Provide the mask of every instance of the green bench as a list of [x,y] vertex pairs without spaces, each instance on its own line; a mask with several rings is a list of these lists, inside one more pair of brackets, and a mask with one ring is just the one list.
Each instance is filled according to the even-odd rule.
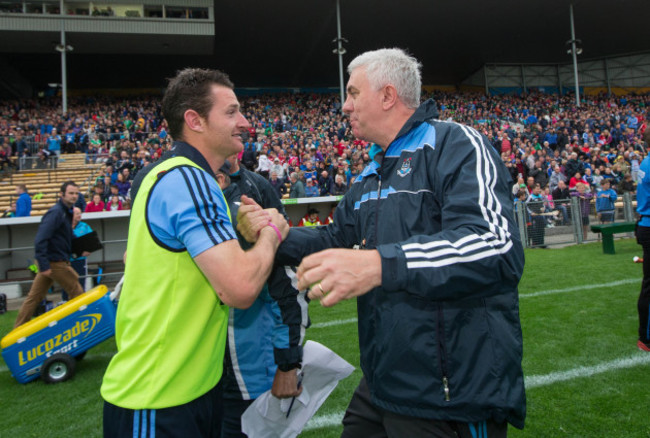
[[621,223],[612,223],[596,225],[591,225],[591,229],[593,232],[602,234],[602,241],[603,253],[608,254],[615,254],[614,239],[613,241],[614,234],[632,232],[635,230],[636,222],[623,222]]

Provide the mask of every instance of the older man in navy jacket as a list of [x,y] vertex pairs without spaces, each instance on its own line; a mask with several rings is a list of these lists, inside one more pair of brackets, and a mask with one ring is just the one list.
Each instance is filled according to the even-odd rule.
[[[434,101],[420,102],[420,63],[399,49],[383,49],[359,55],[349,66],[348,97],[343,107],[355,137],[374,143],[373,160],[361,173],[337,207],[332,225],[311,229],[293,228],[277,253],[276,262],[291,265],[302,260],[298,270],[299,288],[313,285],[310,295],[327,307],[357,296],[360,359],[363,376],[345,415],[343,437],[506,437],[508,423],[522,429],[525,421],[525,397],[522,367],[522,338],[518,307],[518,285],[525,261],[512,208],[511,179],[498,154],[481,133],[461,124],[439,120]],[[254,240],[256,229],[251,225],[244,235]]]

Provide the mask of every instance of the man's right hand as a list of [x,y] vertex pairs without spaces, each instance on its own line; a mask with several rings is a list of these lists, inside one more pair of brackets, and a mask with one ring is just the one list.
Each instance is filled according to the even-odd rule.
[[241,203],[237,216],[237,229],[247,241],[252,243],[256,242],[259,236],[259,232],[265,227],[272,223],[277,227],[282,236],[282,241],[287,237],[289,230],[288,224],[284,217],[275,209],[263,209],[252,199],[242,194]]
[[252,243],[256,242],[260,232],[271,220],[270,214],[264,210],[252,199],[242,194],[241,199],[241,204],[238,211],[237,218],[237,229],[247,241]]

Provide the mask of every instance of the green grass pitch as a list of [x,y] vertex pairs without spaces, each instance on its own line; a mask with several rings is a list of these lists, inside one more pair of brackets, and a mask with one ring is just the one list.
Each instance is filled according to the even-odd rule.
[[[520,308],[524,339],[524,368],[527,386],[527,417],[525,430],[509,429],[510,437],[582,437],[587,438],[650,437],[650,391],[646,385],[650,368],[650,355],[636,349],[638,319],[636,307],[642,276],[642,265],[631,262],[634,255],[642,256],[641,248],[631,239],[616,241],[616,255],[604,255],[598,243],[555,249],[526,250],[526,270],[520,285]],[[102,375],[115,349],[114,339],[110,339],[89,351],[84,360],[78,364],[76,377],[70,381],[55,385],[46,385],[39,380],[26,385],[18,384],[11,376],[4,362],[0,362],[0,411],[3,415],[0,437],[101,437],[102,403],[99,391]],[[309,329],[306,336],[329,347],[355,366],[357,370],[340,384],[316,415],[327,425],[327,419],[340,418],[360,377],[356,324],[348,321],[356,316],[355,301],[350,301],[326,310],[314,302],[309,308],[313,324],[349,320],[340,324]],[[338,437],[342,427],[331,420],[329,426],[307,429],[301,437]],[[0,337],[9,332],[16,316],[15,311],[0,316]]]

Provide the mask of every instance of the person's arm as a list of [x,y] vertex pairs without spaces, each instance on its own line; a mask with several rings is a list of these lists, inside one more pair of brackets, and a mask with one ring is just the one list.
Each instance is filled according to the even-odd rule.
[[297,386],[297,371],[300,367],[302,362],[302,344],[306,327],[309,325],[308,308],[304,292],[299,292],[294,286],[297,281],[294,271],[289,267],[276,266],[268,280],[269,293],[273,300],[272,309],[275,324],[273,330],[272,339],[274,350],[274,361],[278,366],[272,386],[272,394],[279,398],[293,397],[299,395],[301,391]]
[[[246,308],[250,307],[258,295],[271,271],[274,255],[280,242],[275,230],[268,226],[261,230],[260,237],[254,246],[249,251],[243,251],[236,240],[230,240],[216,245],[194,257],[195,262],[209,281],[223,303],[229,306],[239,308]],[[278,213],[272,218],[278,223],[277,227],[286,233],[288,227]]]
[[35,256],[40,272],[44,273],[50,270],[50,266],[48,256],[48,244],[56,229],[57,230],[60,223],[60,215],[55,211],[48,211],[42,218],[41,223],[37,231],[35,239]]
[[277,210],[288,220],[288,216],[285,211],[284,207],[276,191],[269,181],[258,174],[248,172],[247,175],[251,175],[252,178],[255,178],[254,184],[259,189],[262,203],[261,205],[265,208],[273,208]]
[[[193,167],[180,167],[162,175],[148,197],[147,216],[150,230],[160,244],[174,251],[187,250],[219,296],[222,302],[232,307],[247,308],[252,304],[262,288],[271,270],[275,251],[288,232],[288,225],[282,216],[275,211],[265,211],[258,207],[252,207],[251,218],[260,229],[260,236],[254,247],[247,251],[241,249],[231,224],[225,199],[215,180],[202,171]],[[278,231],[268,225],[272,220]]]
[[[377,251],[355,251],[359,254],[344,254],[335,249],[305,258],[298,270],[299,287],[317,282],[327,295],[320,302],[325,306],[330,306],[344,299],[360,295],[379,285],[387,292],[413,294],[429,300],[439,300],[483,297],[501,294],[504,290],[516,288],[523,271],[524,261],[523,250],[514,218],[507,171],[486,139],[470,127],[449,124],[440,127],[437,137],[447,142],[436,144],[436,150],[426,150],[431,154],[439,154],[435,165],[430,166],[428,176],[437,199],[443,200],[440,221],[445,226],[441,231],[431,235],[414,235],[404,241],[378,245]],[[327,261],[316,262],[319,256]]]
[[18,218],[19,217],[29,216],[30,212],[29,210],[30,210],[27,199],[23,198],[25,197],[20,196],[16,201],[16,209],[15,214]]
[[307,305],[304,294],[296,288],[297,280],[295,272],[291,267],[276,265],[267,281],[269,294],[273,301],[273,309],[275,324],[273,332],[274,360],[276,364],[282,367],[298,364],[302,362],[302,345],[305,329],[309,324]]

